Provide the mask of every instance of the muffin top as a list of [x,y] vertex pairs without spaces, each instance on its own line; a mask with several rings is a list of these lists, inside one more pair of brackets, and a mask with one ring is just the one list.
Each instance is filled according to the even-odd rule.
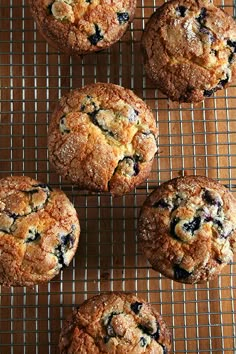
[[0,180],[0,283],[9,286],[29,286],[48,281],[56,275],[63,266],[67,266],[70,262],[76,250],[80,232],[80,227],[76,212],[73,206],[63,192],[59,190],[52,189],[47,185],[25,176],[6,177]]
[[227,86],[235,80],[236,76],[236,24],[232,17],[231,17],[221,9],[213,5],[210,1],[204,0],[194,1],[196,0],[172,0],[163,5],[152,15],[147,24],[142,39],[142,46],[144,54],[145,68],[148,75],[156,84],[158,88],[172,100],[182,102],[197,102],[201,101],[206,97],[211,96],[214,92]]
[[45,37],[52,45],[56,46],[62,51],[71,54],[84,54],[90,52],[97,51],[108,47],[119,39],[127,29],[129,23],[133,18],[136,5],[136,0],[123,0],[121,1],[101,0],[30,0],[31,10],[40,30]]
[[200,176],[189,176],[174,179],[159,186],[146,200],[141,210],[138,225],[138,229],[140,245],[154,269],[159,271],[168,277],[177,281],[187,283],[194,283],[209,280],[215,277],[225,265],[232,261],[236,245],[236,200],[230,192],[221,184],[211,179]]
[[121,195],[128,192],[145,179],[151,169],[154,156],[157,150],[156,140],[157,132],[156,123],[151,111],[144,102],[131,91],[120,86],[112,84],[97,83],[73,91],[62,97],[52,115],[49,128],[48,136],[49,158],[52,165],[59,174],[76,184],[82,189],[93,191],[109,191],[114,195]]
[[61,332],[59,346],[61,354],[81,353],[85,354],[95,353],[93,354],[103,353],[126,354],[126,353],[139,354],[144,353],[169,354],[171,345],[171,335],[164,321],[158,312],[142,299],[132,294],[122,293],[107,293],[95,296],[85,302],[73,312],[72,316],[66,322]]

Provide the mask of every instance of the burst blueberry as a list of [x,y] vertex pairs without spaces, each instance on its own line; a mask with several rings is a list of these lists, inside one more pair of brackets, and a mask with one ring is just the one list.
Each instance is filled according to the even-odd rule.
[[104,38],[102,34],[101,35],[101,31],[97,24],[93,25],[95,26],[95,33],[88,37],[88,41],[89,40],[91,44],[95,46],[100,41]]
[[141,347],[145,347],[147,344],[147,340],[143,337],[141,337],[140,340],[140,345]]
[[185,17],[185,16],[187,9],[185,6],[178,6],[176,9],[177,14],[181,16],[181,17]]
[[191,233],[192,234],[200,228],[201,222],[201,217],[199,216],[195,217],[194,217],[192,221],[189,222],[184,224],[183,227],[184,230]]
[[186,279],[193,273],[190,273],[184,269],[179,266],[180,265],[175,265],[173,271],[174,269],[174,276],[175,280],[181,280]]
[[140,302],[134,302],[136,303],[132,303],[130,306],[132,311],[136,314],[137,314],[139,313],[141,309],[143,304]]
[[199,15],[196,19],[201,25],[205,22],[206,15],[207,13],[207,9],[203,7],[203,9],[202,7]]
[[129,21],[129,16],[128,12],[118,12],[117,14],[117,18],[120,25],[125,23]]

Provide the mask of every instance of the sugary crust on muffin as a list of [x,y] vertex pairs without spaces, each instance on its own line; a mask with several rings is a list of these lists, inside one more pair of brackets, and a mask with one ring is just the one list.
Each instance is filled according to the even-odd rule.
[[70,54],[84,54],[104,49],[120,39],[127,29],[128,25],[133,18],[136,6],[136,0],[123,0],[121,1],[101,0],[29,0],[33,16],[37,23],[40,31],[44,37],[48,40],[50,44],[57,47],[63,52]]
[[171,335],[165,323],[159,313],[149,304],[142,299],[132,294],[124,293],[107,293],[95,296],[86,301],[74,311],[72,315],[65,323],[60,335],[59,348],[61,354],[84,353],[82,354],[101,353],[125,354],[127,353],[138,354],[144,353],[169,354],[171,345]]
[[221,184],[209,178],[198,176],[188,176],[174,179],[162,184],[154,191],[150,195],[145,202],[141,210],[138,225],[138,235],[141,248],[154,269],[159,271],[166,276],[179,282],[190,283],[202,282],[213,279],[219,273],[225,265],[232,261],[236,246],[236,201],[233,195]]
[[16,176],[0,179],[0,283],[7,286],[31,286],[48,281],[58,274],[61,268],[69,264],[77,248],[80,231],[80,227],[76,212],[72,204],[63,192],[59,190],[52,189],[47,185],[25,176]]
[[198,102],[211,95],[216,91],[226,87],[236,79],[236,24],[232,17],[206,0],[174,0],[166,3],[157,9],[157,10],[150,18],[145,28],[142,38],[142,47],[144,55],[145,69],[148,76],[152,79],[159,89],[173,101],[186,102]]
[[52,165],[58,173],[72,182],[77,184],[79,188],[94,191],[109,191],[114,195],[121,195],[128,192],[144,181],[150,172],[155,154],[157,150],[156,142],[157,130],[155,120],[151,111],[144,102],[131,91],[122,87],[112,84],[97,83],[73,91],[62,97],[52,115],[49,128],[48,138],[49,158]]

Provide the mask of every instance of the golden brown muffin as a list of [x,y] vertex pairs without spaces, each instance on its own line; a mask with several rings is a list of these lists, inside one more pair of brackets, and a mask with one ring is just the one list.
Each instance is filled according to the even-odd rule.
[[54,168],[61,176],[78,185],[80,189],[85,189],[91,191],[109,191],[114,195],[122,195],[130,191],[145,180],[151,169],[154,156],[157,150],[156,142],[157,130],[155,120],[151,111],[144,102],[131,91],[122,87],[113,84],[97,83],[72,91],[61,98],[51,117],[48,136],[49,160]]
[[107,293],[95,296],[86,301],[74,311],[72,315],[65,323],[60,335],[59,346],[61,354],[97,354],[101,353],[124,354],[140,354],[144,353],[148,354],[166,354],[170,353],[171,343],[171,335],[165,323],[159,313],[146,302],[142,299],[132,294],[122,293]]
[[101,50],[110,46],[121,38],[126,31],[130,22],[133,18],[136,6],[136,0],[124,0],[120,1],[102,0],[29,0],[33,16],[37,23],[39,30],[45,38],[51,45],[68,54],[84,54]]
[[145,202],[141,210],[138,225],[138,235],[141,248],[154,269],[174,280],[185,283],[195,283],[210,280],[220,273],[225,265],[232,261],[236,246],[236,199],[223,185],[209,178],[198,176],[189,176],[174,179],[162,184],[154,191],[150,195]]
[[76,212],[73,206],[64,193],[59,190],[52,189],[47,185],[25,176],[17,176],[4,178],[0,180],[0,283],[7,286],[31,286],[48,281],[58,274],[61,268],[68,265],[73,257],[77,248],[80,231],[80,227]]
[[204,0],[175,0],[167,2],[163,5],[152,15],[147,24],[142,37],[142,46],[144,55],[145,67],[146,72],[160,90],[172,100],[182,102],[198,102],[211,95],[216,91],[226,87],[235,81],[236,77],[236,23],[230,16],[221,9],[214,6],[210,1]]

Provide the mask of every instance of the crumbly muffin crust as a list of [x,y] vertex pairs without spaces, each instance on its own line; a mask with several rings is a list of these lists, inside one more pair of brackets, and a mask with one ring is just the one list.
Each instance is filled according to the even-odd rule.
[[167,354],[170,352],[171,344],[171,335],[165,323],[159,313],[152,308],[150,304],[132,294],[122,293],[107,293],[95,296],[86,301],[74,311],[72,315],[65,323],[60,335],[59,346],[61,354],[83,354],[95,354],[102,353],[125,354],[129,353],[136,354],[146,353]]
[[120,39],[127,29],[129,24],[133,18],[136,6],[136,0],[123,0],[119,1],[103,0],[29,0],[33,16],[37,23],[39,30],[48,42],[52,45],[58,47],[60,51],[70,54],[84,54],[104,49]]
[[187,102],[198,102],[211,95],[216,91],[226,87],[235,81],[236,77],[236,24],[232,17],[206,0],[172,0],[161,6],[150,18],[145,28],[142,38],[142,47],[144,55],[145,69],[147,74],[162,92],[168,96],[172,101]]
[[93,191],[109,191],[114,195],[123,195],[145,180],[151,169],[154,156],[157,150],[156,140],[157,132],[156,123],[151,111],[144,102],[131,91],[115,84],[96,83],[73,91],[62,97],[52,115],[49,128],[48,138],[49,158],[52,165],[59,174],[76,184],[82,189]]
[[232,261],[236,246],[236,199],[223,185],[209,178],[198,176],[188,176],[174,179],[162,184],[154,191],[150,195],[145,202],[141,210],[138,225],[138,235],[141,248],[154,269],[174,280],[185,283],[193,283],[202,282],[213,279],[219,273],[225,265]]
[[1,179],[0,186],[0,283],[7,286],[31,286],[48,281],[58,274],[61,268],[69,264],[77,248],[80,231],[80,227],[76,212],[73,206],[64,193],[59,190],[52,189],[47,185],[25,176],[15,176]]

